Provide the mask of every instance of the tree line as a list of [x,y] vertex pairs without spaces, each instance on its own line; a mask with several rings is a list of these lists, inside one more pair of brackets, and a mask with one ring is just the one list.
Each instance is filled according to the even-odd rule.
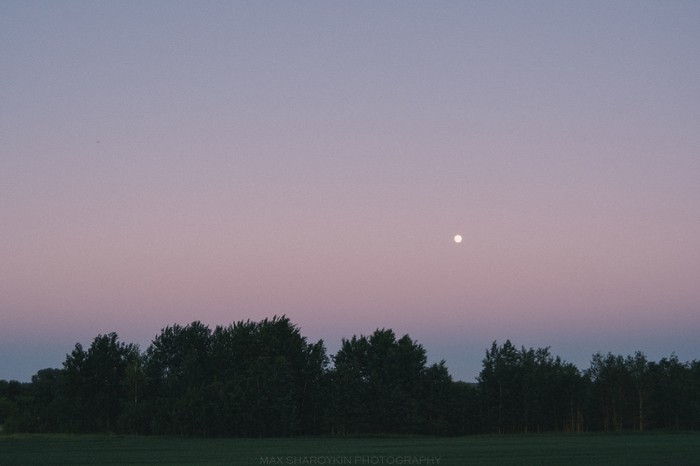
[[370,335],[344,339],[336,355],[328,356],[322,340],[311,344],[285,315],[257,322],[242,321],[212,329],[198,321],[182,326],[177,324],[163,328],[143,353],[137,345],[120,341],[116,333],[98,335],[86,349],[78,342],[59,369],[40,369],[29,383],[0,380],[0,425],[5,432],[108,433],[150,435],[267,437],[271,436],[393,434],[457,435],[482,433],[567,432],[663,429],[700,430],[700,361],[680,362],[674,354],[655,363],[639,351],[631,356],[596,353],[589,368],[583,371],[551,354],[548,348],[518,348],[509,341],[487,348],[477,383],[454,382],[443,361],[428,365],[425,349],[407,335],[398,338],[391,329],[379,329]]

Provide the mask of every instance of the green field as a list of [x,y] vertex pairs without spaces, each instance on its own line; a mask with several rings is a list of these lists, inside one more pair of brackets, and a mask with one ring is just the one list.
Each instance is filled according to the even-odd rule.
[[206,439],[114,436],[24,435],[0,435],[0,465],[60,464],[89,464],[112,465],[137,464],[210,464],[233,465],[290,464],[404,465],[408,464],[473,465],[700,465],[700,433],[678,434],[542,434],[448,438],[320,438],[266,439]]

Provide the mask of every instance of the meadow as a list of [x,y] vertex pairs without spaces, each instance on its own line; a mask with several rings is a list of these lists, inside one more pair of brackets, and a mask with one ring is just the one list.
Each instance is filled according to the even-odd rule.
[[195,464],[248,465],[279,464],[420,465],[700,465],[700,433],[621,433],[617,434],[539,434],[445,438],[421,437],[378,437],[356,438],[314,437],[265,439],[205,439],[199,438],[61,435],[0,435],[0,465],[69,464],[74,465],[174,464],[181,465]]

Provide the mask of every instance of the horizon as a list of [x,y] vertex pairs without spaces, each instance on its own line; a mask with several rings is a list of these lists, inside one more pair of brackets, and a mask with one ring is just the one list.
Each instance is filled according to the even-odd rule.
[[[600,348],[586,356],[580,353],[573,353],[578,359],[573,360],[562,355],[567,353],[561,351],[549,344],[526,344],[507,337],[502,339],[493,339],[479,351],[466,353],[462,364],[452,364],[443,357],[438,357],[434,355],[455,353],[455,349],[449,347],[436,351],[427,346],[418,338],[411,334],[397,331],[392,327],[378,327],[368,331],[344,335],[335,341],[330,342],[325,338],[312,338],[304,333],[304,329],[300,326],[289,316],[283,313],[276,316],[290,318],[290,322],[298,328],[302,336],[310,343],[315,343],[322,340],[332,367],[332,358],[340,348],[342,340],[363,336],[370,336],[374,331],[383,329],[392,330],[398,338],[407,335],[417,344],[425,348],[428,364],[438,363],[444,360],[453,380],[476,384],[478,375],[482,369],[482,361],[485,354],[494,342],[500,345],[509,340],[516,348],[549,348],[552,356],[561,358],[563,362],[574,364],[581,373],[589,368],[592,357],[595,353],[633,356],[636,351],[641,351],[651,361],[657,362],[664,358],[675,356],[683,363],[700,359],[691,355],[692,351],[672,351],[665,354],[663,348],[657,347],[650,352],[636,349],[624,344],[615,346],[615,350]],[[62,369],[62,364],[78,343],[86,350],[97,336],[113,333],[105,330],[83,341],[77,341],[63,350],[50,355],[48,350],[43,352],[42,357],[48,358],[59,363],[33,369],[26,367],[21,368],[20,373],[26,374],[26,378],[6,378],[0,377],[0,380],[15,381],[23,383],[31,382],[31,377],[43,369]],[[144,353],[157,335],[168,326],[177,325],[186,326],[193,322],[173,322],[163,326],[146,342],[132,341],[116,332],[120,342],[137,345],[140,352]],[[249,319],[243,318],[226,323],[212,325],[202,321],[202,323],[212,330],[219,326],[225,327]],[[270,315],[259,319],[272,319],[275,315]],[[471,349],[475,349],[473,344],[464,347]],[[653,349],[655,345],[647,345]],[[5,362],[8,367],[13,367]],[[457,373],[453,368],[457,367]]]
[[25,381],[44,367],[59,367],[76,343],[89,344],[96,335],[116,332],[121,340],[145,348],[164,326],[198,321],[213,326],[286,314],[310,342],[323,339],[330,357],[344,339],[387,327],[422,344],[431,363],[444,359],[454,380],[473,381],[493,340],[528,347],[546,347],[583,371],[595,352],[629,355],[641,350],[653,361],[675,353],[681,361],[700,359],[700,131],[700,4],[696,2],[490,3],[357,2],[352,4],[245,2],[51,3],[6,1],[0,4],[0,312],[0,379]]

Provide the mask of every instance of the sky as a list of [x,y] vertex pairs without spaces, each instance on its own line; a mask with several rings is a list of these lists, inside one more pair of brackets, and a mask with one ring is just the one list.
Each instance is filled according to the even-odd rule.
[[653,361],[676,353],[682,361],[700,359],[700,5],[692,1],[488,1],[237,2],[233,1],[0,1],[0,379],[27,381],[40,369],[60,366],[77,341],[86,346],[99,334],[117,332],[121,340],[145,348],[164,326],[198,320],[212,327],[285,314],[311,342],[322,338],[332,356],[343,339],[387,327],[424,345],[430,363],[444,359],[455,380],[474,381],[490,343],[509,339],[517,346],[542,347],[585,370],[596,351],[627,355],[640,349]]

